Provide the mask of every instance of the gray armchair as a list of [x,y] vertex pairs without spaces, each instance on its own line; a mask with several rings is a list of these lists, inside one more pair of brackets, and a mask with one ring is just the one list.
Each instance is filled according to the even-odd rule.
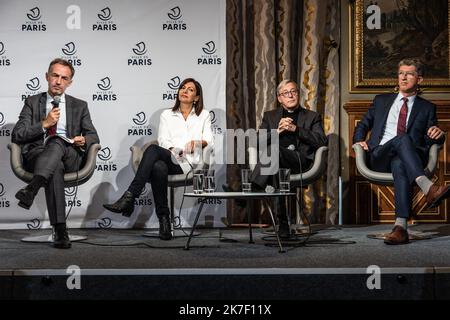
[[[355,156],[356,164],[358,170],[360,174],[374,184],[391,186],[393,183],[393,177],[392,173],[380,172],[374,171],[368,168],[367,163],[367,154],[365,150],[356,142],[352,147],[355,152]],[[437,166],[438,161],[439,151],[443,146],[438,144],[433,144],[430,148],[428,162],[425,168],[425,172],[428,177],[432,176]]]
[[[77,172],[66,173],[64,176],[64,187],[72,187],[80,185],[88,181],[95,171],[97,154],[101,147],[99,144],[92,144],[89,149],[86,156],[85,162],[82,168]],[[33,173],[29,172],[24,168],[20,145],[13,143],[9,143],[8,148],[10,151],[10,165],[15,176],[26,183],[29,183],[33,177]],[[49,236],[40,236],[23,238],[22,241],[27,242],[53,242],[53,233]],[[70,235],[70,241],[77,241],[86,239],[87,237]]]
[[[186,175],[186,174],[168,175],[169,200],[169,204],[171,215],[171,219],[172,225],[174,222],[174,198],[175,188],[180,187],[188,186],[192,186],[193,182],[193,176],[194,170],[207,169],[212,165],[213,152],[211,147],[208,146],[202,149],[202,158],[198,165]],[[136,173],[145,151],[150,145],[159,143],[156,141],[152,141],[147,143],[141,147],[137,146],[131,146],[130,150],[132,153],[132,166],[134,173]],[[181,236],[188,236],[184,233],[178,233],[176,228],[172,228],[174,237]],[[153,237],[159,237],[158,233],[151,232],[147,232],[143,235]]]

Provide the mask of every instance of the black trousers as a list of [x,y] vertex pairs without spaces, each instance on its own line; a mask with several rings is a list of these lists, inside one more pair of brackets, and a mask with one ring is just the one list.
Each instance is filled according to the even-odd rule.
[[64,177],[65,172],[74,172],[78,170],[81,164],[81,154],[71,145],[56,137],[49,140],[45,145],[36,147],[25,156],[24,163],[25,168],[36,175],[43,176],[47,181],[45,189],[46,202],[51,225],[58,223],[66,223],[65,202]]
[[139,197],[146,182],[150,182],[155,203],[156,213],[158,217],[165,215],[170,215],[170,211],[168,205],[168,196],[167,192],[168,184],[168,175],[181,174],[183,173],[182,169],[178,164],[170,151],[157,145],[150,145],[144,153],[135,176],[128,189],[128,191],[132,193],[135,198]]

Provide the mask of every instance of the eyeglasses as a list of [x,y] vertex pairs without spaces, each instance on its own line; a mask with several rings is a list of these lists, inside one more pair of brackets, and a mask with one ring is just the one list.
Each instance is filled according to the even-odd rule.
[[286,98],[290,96],[293,96],[294,97],[298,95],[299,91],[296,89],[292,89],[292,90],[279,93],[280,96],[282,96]]
[[417,72],[409,71],[408,72],[400,71],[399,73],[398,71],[398,76],[400,77],[405,76],[410,77],[408,78],[415,77],[417,74]]

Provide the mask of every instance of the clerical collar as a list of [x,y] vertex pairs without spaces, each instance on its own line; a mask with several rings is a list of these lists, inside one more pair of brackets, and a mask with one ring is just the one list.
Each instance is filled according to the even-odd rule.
[[286,115],[291,115],[289,116],[297,115],[299,113],[300,107],[298,107],[294,110],[290,110],[283,108],[283,114]]

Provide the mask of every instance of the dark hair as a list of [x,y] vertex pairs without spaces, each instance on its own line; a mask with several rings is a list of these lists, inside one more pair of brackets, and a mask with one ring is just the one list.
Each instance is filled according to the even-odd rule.
[[416,69],[417,75],[422,76],[424,75],[424,69],[423,65],[421,61],[417,59],[403,59],[399,62],[398,67],[399,68],[404,65],[409,66],[414,66]]
[[55,58],[57,59],[52,60],[49,65],[48,72],[50,72],[51,67],[56,64],[59,64],[68,67],[71,71],[71,79],[72,79],[75,73],[74,67],[73,67],[71,63],[70,63],[66,60],[59,58]]
[[202,88],[199,82],[192,78],[186,78],[186,79],[182,81],[178,89],[177,94],[177,98],[174,106],[171,111],[175,111],[179,110],[180,106],[180,101],[178,97],[179,96],[178,94],[181,89],[185,84],[190,82],[194,83],[196,90],[196,96],[200,97],[199,98],[198,101],[194,102],[194,106],[196,115],[199,116],[203,109],[203,95]]

